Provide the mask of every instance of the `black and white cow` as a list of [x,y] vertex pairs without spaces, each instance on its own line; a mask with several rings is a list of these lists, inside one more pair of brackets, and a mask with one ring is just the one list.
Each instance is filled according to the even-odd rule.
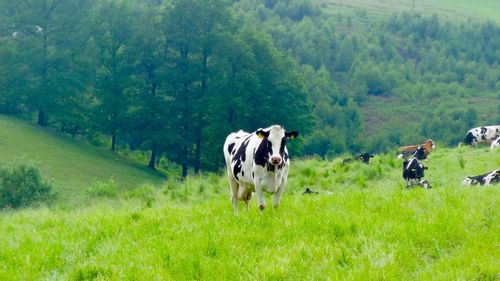
[[499,137],[493,141],[490,147],[490,150],[493,150],[497,148],[500,148],[500,137]]
[[422,164],[414,157],[409,160],[405,160],[403,163],[403,177],[405,181],[405,187],[412,187],[415,185],[423,186],[425,188],[431,188],[431,187],[427,180],[421,180],[424,176],[424,170],[428,169]]
[[374,155],[370,153],[364,153],[360,154],[354,158],[348,158],[343,160],[342,163],[342,164],[346,164],[351,163],[355,160],[357,160],[362,162],[366,164],[369,164],[369,160],[374,157]]
[[462,186],[481,185],[488,185],[496,183],[500,183],[500,169],[491,172],[476,176],[467,176],[462,183]]
[[500,125],[495,125],[497,126],[489,126],[479,127],[473,128],[467,131],[466,137],[464,138],[463,143],[469,145],[474,145],[481,142],[487,142],[492,141],[499,137],[500,137]]
[[246,208],[248,211],[248,204],[254,191],[258,198],[258,205],[261,210],[265,209],[266,205],[263,192],[274,194],[273,207],[278,207],[281,195],[285,188],[290,164],[286,143],[288,139],[294,139],[299,134],[296,131],[286,132],[284,128],[278,125],[273,125],[267,128],[258,130],[252,133],[248,133],[241,130],[228,136],[224,144],[224,154],[232,196],[232,202],[235,214],[238,215],[238,200],[245,201]]

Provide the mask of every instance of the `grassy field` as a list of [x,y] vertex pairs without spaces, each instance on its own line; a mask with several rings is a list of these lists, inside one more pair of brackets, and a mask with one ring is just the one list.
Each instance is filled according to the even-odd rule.
[[69,203],[76,202],[81,203],[86,188],[97,182],[108,182],[111,178],[123,191],[146,183],[159,184],[165,181],[164,177],[149,170],[143,165],[126,160],[104,149],[98,149],[90,145],[78,143],[71,139],[59,135],[50,130],[13,118],[0,115],[0,150],[1,154],[0,163],[7,164],[17,159],[32,159],[39,163],[44,178],[52,182],[59,197],[59,201]]
[[494,0],[478,0],[474,1],[464,0],[404,0],[381,0],[377,1],[371,0],[316,0],[321,6],[335,13],[344,13],[348,14],[362,9],[366,10],[370,16],[381,16],[405,12],[411,13],[415,12],[424,15],[430,15],[434,13],[449,20],[458,20],[462,21],[466,19],[471,19],[477,21],[483,21],[490,20],[500,24],[500,1]]
[[[213,174],[198,178],[189,178],[183,183],[170,181],[161,188],[143,186],[114,199],[103,199],[90,206],[73,210],[50,208],[0,212],[0,280],[498,280],[500,272],[500,215],[500,186],[464,188],[459,184],[466,175],[475,175],[500,167],[500,150],[490,151],[486,148],[473,149],[466,147],[451,149],[437,147],[425,164],[430,168],[426,174],[434,189],[404,189],[401,177],[401,163],[393,154],[375,156],[369,165],[357,163],[342,166],[340,158],[329,161],[317,159],[293,160],[288,186],[279,209],[258,211],[254,198],[249,213],[242,211],[238,217],[233,217],[227,181],[223,175]],[[306,186],[320,193],[315,195],[301,195]]]

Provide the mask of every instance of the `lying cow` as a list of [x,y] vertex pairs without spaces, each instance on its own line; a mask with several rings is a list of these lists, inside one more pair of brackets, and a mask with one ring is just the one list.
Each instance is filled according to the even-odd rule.
[[495,125],[497,126],[489,126],[479,127],[473,128],[467,131],[466,137],[463,139],[463,143],[469,145],[475,145],[478,143],[485,142],[489,142],[494,140],[500,137],[500,125]]
[[499,137],[493,141],[490,147],[490,150],[493,150],[497,148],[500,148],[500,137]]
[[462,186],[481,185],[488,185],[500,182],[500,169],[494,171],[480,175],[476,176],[467,176],[467,178],[462,182]]
[[406,160],[409,156],[416,157],[420,160],[425,159],[426,159],[431,152],[435,147],[435,146],[434,142],[430,139],[425,142],[425,143],[417,145],[404,146],[399,148],[398,151],[398,159],[405,158]]
[[424,176],[424,171],[428,168],[421,164],[415,157],[408,160],[403,161],[403,177],[405,181],[405,185],[407,188],[412,187],[416,185],[421,186],[425,188],[432,188],[427,180],[421,180]]
[[343,160],[342,163],[343,164],[347,164],[352,162],[355,160],[361,161],[362,162],[366,164],[369,164],[369,160],[374,157],[374,155],[370,153],[364,153],[360,154],[354,158],[348,158]]
[[290,164],[286,145],[287,139],[294,139],[299,133],[295,131],[287,132],[280,125],[274,125],[264,129],[260,129],[252,133],[248,133],[240,130],[236,133],[231,133],[226,139],[224,146],[224,154],[232,196],[232,202],[235,215],[238,215],[238,200],[244,201],[248,211],[248,205],[254,191],[258,198],[259,209],[264,210],[266,206],[263,191],[274,194],[273,207],[277,207],[280,201],[281,195],[285,188],[287,181],[287,177]]

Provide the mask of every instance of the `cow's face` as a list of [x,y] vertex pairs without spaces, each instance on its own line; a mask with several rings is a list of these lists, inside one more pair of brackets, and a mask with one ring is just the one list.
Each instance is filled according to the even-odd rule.
[[474,178],[469,176],[467,177],[466,177],[463,181],[461,185],[464,186],[471,186],[474,182]]
[[291,132],[286,132],[282,127],[277,125],[274,125],[267,129],[258,130],[256,133],[259,138],[262,138],[262,142],[257,149],[256,153],[256,157],[263,158],[271,165],[280,165],[286,161],[286,143],[287,139],[292,139],[298,136],[298,132],[293,131]]

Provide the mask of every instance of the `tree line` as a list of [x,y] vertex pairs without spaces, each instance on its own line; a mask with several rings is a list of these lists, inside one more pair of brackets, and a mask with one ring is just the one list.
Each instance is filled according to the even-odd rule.
[[[302,133],[301,139],[292,145],[293,154],[329,156],[366,149],[376,152],[412,139],[436,137],[446,143],[457,141],[455,131],[479,122],[500,122],[500,104],[496,113],[482,114],[480,104],[466,104],[459,108],[445,105],[426,109],[425,119],[415,123],[402,119],[397,122],[370,124],[369,107],[377,97],[407,102],[441,98],[451,103],[474,97],[498,98],[500,75],[500,28],[494,23],[442,23],[437,16],[426,17],[401,14],[384,19],[369,19],[363,22],[356,17],[326,13],[309,1],[299,0],[104,0],[0,0],[0,112],[25,118],[72,136],[104,141],[112,151],[123,148],[148,152],[148,166],[154,168],[159,158],[164,157],[181,166],[183,178],[191,168],[197,174],[203,169],[214,170],[222,166],[222,143],[229,132],[241,129],[249,131],[277,123]],[[376,110],[386,117],[395,114],[399,104],[388,104]],[[392,130],[383,130],[386,123]],[[365,136],[373,130],[370,139]]]

